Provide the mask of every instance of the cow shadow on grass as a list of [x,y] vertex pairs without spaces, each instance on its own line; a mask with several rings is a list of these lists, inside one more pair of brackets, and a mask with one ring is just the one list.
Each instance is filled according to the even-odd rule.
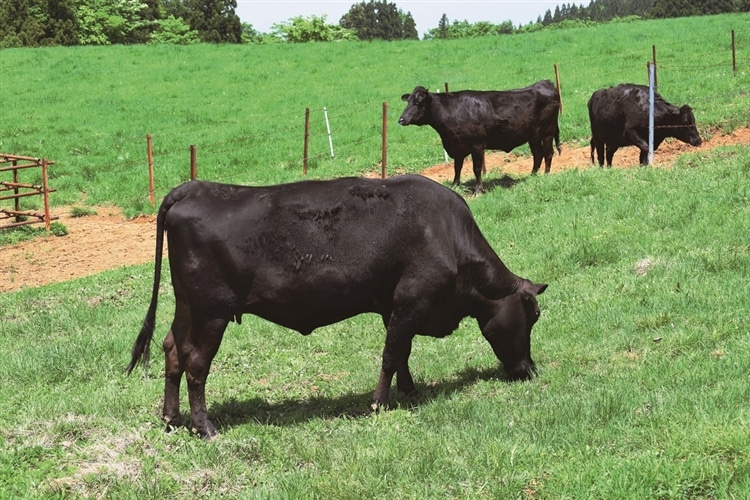
[[[220,431],[251,422],[280,427],[295,425],[317,419],[343,418],[356,419],[367,417],[375,413],[370,407],[372,392],[342,394],[334,397],[316,397],[301,399],[291,399],[270,403],[260,397],[243,400],[232,399],[214,404],[209,407],[209,416]],[[437,399],[443,399],[481,381],[494,380],[498,383],[511,383],[500,365],[492,368],[466,368],[453,376],[448,380],[426,383],[417,383],[417,394],[406,395],[397,391],[394,383],[391,398],[391,408],[416,408]]]
[[[514,178],[506,174],[498,178],[483,178],[483,184],[485,193],[490,192],[497,188],[508,189],[512,188],[517,184],[525,181],[525,178]],[[476,178],[468,181],[464,184],[462,184],[462,188],[466,190],[467,194],[471,194],[475,193],[476,185]]]

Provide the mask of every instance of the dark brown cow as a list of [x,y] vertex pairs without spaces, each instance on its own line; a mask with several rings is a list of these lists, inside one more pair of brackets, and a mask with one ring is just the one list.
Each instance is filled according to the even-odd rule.
[[178,396],[182,375],[186,375],[193,430],[202,436],[212,437],[217,431],[208,418],[205,400],[206,378],[228,323],[248,312],[304,334],[364,312],[380,313],[387,330],[379,382],[372,398],[375,408],[389,403],[392,378],[396,373],[398,390],[411,394],[415,389],[408,365],[413,337],[418,334],[439,337],[450,335],[465,316],[473,316],[511,379],[529,379],[536,370],[530,354],[530,332],[540,313],[536,297],[546,289],[512,273],[493,251],[478,228],[465,201],[451,190],[422,176],[402,176],[384,180],[346,178],[328,181],[311,181],[265,187],[249,187],[194,181],[177,187],[164,198],[157,216],[155,271],[151,303],[132,352],[128,373],[148,354],[154,330],[164,237],[167,232],[170,268],[176,303],[175,315],[163,345],[165,353],[165,392],[163,418],[171,426],[182,425]]
[[441,138],[445,150],[454,160],[454,184],[459,185],[461,171],[465,157],[471,154],[476,182],[476,192],[483,192],[483,186],[481,177],[484,166],[486,148],[508,152],[528,142],[533,158],[532,175],[538,172],[543,158],[545,162],[545,173],[549,173],[554,152],[553,139],[560,152],[558,118],[560,107],[560,95],[550,80],[543,80],[525,88],[505,91],[477,91],[469,90],[447,93],[430,93],[426,88],[418,86],[409,94],[404,94],[401,99],[408,103],[399,120],[400,125],[429,125],[437,131]]
[[[589,115],[592,135],[591,142],[591,160],[594,164],[594,150],[596,152],[599,165],[603,166],[606,157],[607,166],[611,167],[614,154],[619,147],[634,145],[640,149],[639,162],[643,165],[648,164],[649,104],[649,87],[635,84],[621,84],[616,86],[598,90],[593,93],[588,103]],[[673,137],[693,146],[699,146],[702,142],[696,124],[692,109],[687,104],[679,108],[669,103],[656,92],[654,100],[654,137],[653,146],[654,152],[667,137]]]

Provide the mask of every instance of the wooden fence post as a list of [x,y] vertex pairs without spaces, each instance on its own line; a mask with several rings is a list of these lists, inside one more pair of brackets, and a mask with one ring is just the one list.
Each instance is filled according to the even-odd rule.
[[152,138],[150,134],[147,134],[147,153],[148,163],[149,185],[149,195],[151,206],[155,208],[155,195],[154,176],[153,163],[152,142]]
[[384,179],[386,178],[387,153],[387,121],[388,107],[387,102],[383,102],[382,125],[382,143],[381,166],[381,178]]
[[310,110],[308,107],[305,111],[304,135],[303,158],[303,175],[307,176],[308,166],[309,137]]
[[197,159],[196,146],[191,144],[190,149],[190,180],[196,180],[197,176]]
[[563,102],[561,92],[561,88],[559,72],[558,66],[555,62],[554,67],[554,69],[558,94],[560,101],[560,112],[562,115],[563,111]]
[[46,231],[50,231],[50,222],[51,218],[50,215],[49,198],[48,179],[48,175],[47,168],[48,164],[46,158],[42,158],[42,172],[43,194],[44,205],[45,215],[45,225]]

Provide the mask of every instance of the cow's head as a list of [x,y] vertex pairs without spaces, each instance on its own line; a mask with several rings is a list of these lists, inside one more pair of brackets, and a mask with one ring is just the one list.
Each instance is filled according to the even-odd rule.
[[479,318],[481,331],[490,344],[494,352],[503,365],[505,371],[512,380],[528,380],[537,372],[530,353],[531,337],[532,328],[540,316],[540,311],[536,296],[546,291],[547,284],[535,284],[525,280],[518,292],[498,300],[493,301],[489,311],[489,315],[483,320]]
[[685,105],[680,108],[680,125],[675,133],[676,138],[693,146],[699,146],[703,143],[697,129],[694,114],[690,106],[689,105]]
[[417,86],[411,94],[402,94],[402,100],[407,102],[407,106],[398,121],[399,125],[424,125],[428,123],[431,96],[427,89],[421,86]]

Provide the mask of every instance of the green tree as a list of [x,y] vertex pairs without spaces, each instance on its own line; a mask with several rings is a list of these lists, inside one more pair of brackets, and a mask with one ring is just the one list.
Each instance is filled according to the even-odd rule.
[[77,33],[77,24],[71,0],[3,0],[0,4],[0,47],[34,47],[44,45],[74,45],[78,43]]
[[404,14],[394,3],[390,3],[386,0],[371,0],[367,2],[363,1],[357,4],[352,5],[349,11],[339,21],[340,25],[346,29],[355,30],[360,40],[371,40],[378,39],[385,40],[418,39],[416,28],[410,13]]
[[692,0],[654,0],[650,13],[653,18],[666,18],[685,17],[699,15],[700,11],[697,5]]
[[402,16],[402,38],[409,40],[419,40],[419,34],[416,28],[416,24],[410,12],[408,12]]
[[444,12],[438,24],[437,31],[434,38],[447,39],[449,35],[449,30],[450,24],[447,16]]
[[162,0],[164,13],[182,19],[188,23],[191,30],[198,32],[200,39],[205,42],[214,43],[242,43],[242,27],[240,19],[235,13],[237,5],[236,0]]
[[162,29],[159,23],[161,19],[161,5],[160,0],[140,0],[144,6],[140,13],[140,19],[132,31],[131,38],[131,43],[144,43],[149,42],[153,33],[158,30]]
[[76,15],[78,22],[78,34],[80,43],[86,45],[98,45],[121,44],[142,43],[149,37],[143,32],[147,25],[153,25],[153,21],[149,22],[143,20],[144,12],[147,12],[147,5],[139,0],[78,0]]
[[547,9],[541,22],[542,25],[546,26],[552,23],[553,19],[551,11]]
[[700,13],[703,15],[710,15],[733,12],[740,6],[735,4],[735,0],[707,0],[701,3],[700,8]]
[[170,14],[167,18],[155,21],[156,28],[150,33],[148,43],[155,44],[163,44],[186,45],[199,43],[200,39],[197,31],[191,30],[189,25],[182,18],[176,17]]
[[263,43],[263,34],[254,29],[254,27],[248,23],[244,22],[241,23],[242,31],[242,43],[248,44],[253,43]]
[[308,17],[298,16],[290,19],[285,22],[272,25],[272,34],[276,37],[291,43],[301,43],[327,41],[350,40],[356,40],[357,37],[354,31],[339,26],[326,23],[326,16],[313,16]]

